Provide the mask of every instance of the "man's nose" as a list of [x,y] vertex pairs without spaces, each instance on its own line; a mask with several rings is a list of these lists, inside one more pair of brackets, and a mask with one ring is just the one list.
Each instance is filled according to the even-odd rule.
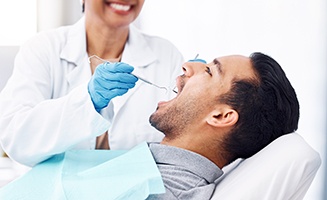
[[184,75],[184,76],[191,77],[194,73],[194,63],[191,63],[187,62],[183,64],[182,68]]
[[193,75],[202,68],[204,67],[204,64],[206,64],[206,61],[201,59],[194,59],[196,60],[191,60],[183,64],[182,69],[184,73],[184,75],[189,77]]

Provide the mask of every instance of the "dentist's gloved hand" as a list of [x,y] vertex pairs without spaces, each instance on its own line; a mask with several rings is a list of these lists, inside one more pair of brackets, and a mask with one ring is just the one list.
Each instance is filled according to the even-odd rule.
[[118,62],[116,63],[103,63],[97,66],[95,71],[91,79],[88,84],[88,91],[95,108],[98,112],[107,106],[112,98],[123,95],[130,89],[134,87],[136,82],[139,79],[130,73],[135,69],[126,63]]

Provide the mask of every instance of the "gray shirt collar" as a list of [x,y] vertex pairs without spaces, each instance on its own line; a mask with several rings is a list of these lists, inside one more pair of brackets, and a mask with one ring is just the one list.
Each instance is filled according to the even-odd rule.
[[149,143],[149,147],[156,162],[156,163],[174,165],[185,168],[191,171],[195,174],[206,179],[209,183],[213,183],[217,179],[223,174],[223,171],[216,165],[211,161],[203,156],[194,152],[183,149],[176,147],[155,143]]

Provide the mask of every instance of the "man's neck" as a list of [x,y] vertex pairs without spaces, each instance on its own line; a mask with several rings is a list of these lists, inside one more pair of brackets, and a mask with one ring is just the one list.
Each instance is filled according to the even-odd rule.
[[170,145],[168,146],[173,146],[191,151],[201,155],[207,158],[213,162],[220,168],[221,168],[228,164],[226,159],[223,156],[224,154],[222,150],[220,149],[222,145],[217,144],[217,140],[213,140],[204,138],[206,136],[200,135],[198,133],[199,137],[191,137],[193,138],[187,137],[181,137],[171,138],[167,137],[163,138],[161,144]]

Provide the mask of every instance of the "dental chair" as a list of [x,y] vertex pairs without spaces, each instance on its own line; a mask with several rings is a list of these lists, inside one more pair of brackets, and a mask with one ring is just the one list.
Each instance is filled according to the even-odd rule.
[[239,159],[222,169],[226,173],[218,180],[216,189],[211,200],[219,200],[223,199],[228,200],[284,200],[296,200],[303,199],[315,176],[321,164],[321,159],[318,153],[297,133],[291,133],[278,138],[255,155],[247,159]]

